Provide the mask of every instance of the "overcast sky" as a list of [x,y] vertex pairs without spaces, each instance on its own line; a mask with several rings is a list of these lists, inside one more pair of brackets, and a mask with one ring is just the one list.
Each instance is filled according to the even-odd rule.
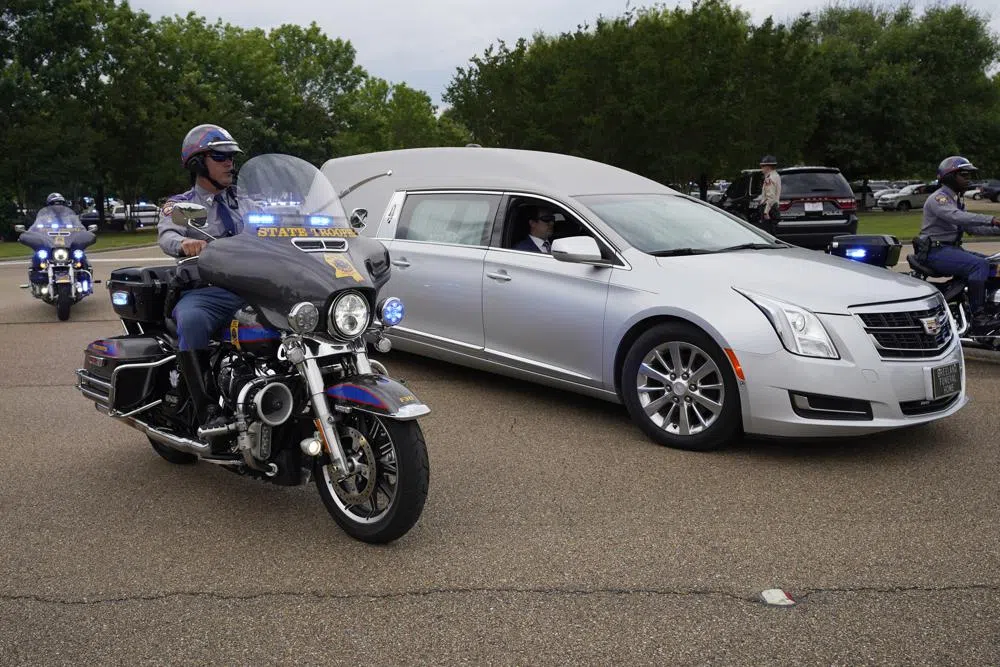
[[[469,59],[500,39],[510,43],[539,31],[551,34],[574,30],[578,24],[591,23],[599,16],[613,17],[622,14],[627,6],[625,0],[357,0],[285,0],[258,2],[251,0],[131,0],[130,5],[156,18],[194,11],[212,21],[218,18],[235,25],[268,29],[286,23],[307,25],[314,20],[329,37],[348,39],[356,50],[358,63],[373,75],[426,91],[436,104],[441,104],[441,96],[458,67],[467,65]],[[749,10],[755,23],[770,15],[782,21],[808,10],[818,10],[830,3],[825,0],[744,0],[732,3]],[[997,0],[967,0],[966,5],[992,17],[991,28],[1000,33],[1000,5]],[[690,6],[690,2],[667,1],[663,4]],[[655,3],[640,1],[632,4],[641,6]],[[918,8],[926,3],[916,2]]]

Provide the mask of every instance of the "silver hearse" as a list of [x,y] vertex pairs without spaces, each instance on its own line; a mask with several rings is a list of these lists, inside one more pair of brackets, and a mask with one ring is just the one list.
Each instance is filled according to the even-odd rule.
[[[719,447],[740,434],[786,437],[849,436],[920,424],[951,415],[966,405],[964,359],[941,293],[926,283],[892,271],[787,245],[714,207],[635,174],[601,163],[555,153],[473,147],[390,151],[328,160],[321,170],[340,191],[357,227],[386,244],[393,268],[388,291],[404,299],[405,321],[392,329],[391,342],[402,350],[623,403],[637,425],[654,441],[673,447],[702,450]],[[525,246],[531,216],[552,222],[551,254]]]

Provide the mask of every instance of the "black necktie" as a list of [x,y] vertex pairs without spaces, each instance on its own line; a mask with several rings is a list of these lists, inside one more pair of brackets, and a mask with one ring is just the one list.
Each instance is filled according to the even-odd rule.
[[542,245],[543,251],[544,253],[549,254],[550,252],[550,243],[548,240],[544,240]]
[[215,196],[215,200],[218,205],[217,209],[219,218],[223,225],[226,231],[225,236],[236,236],[236,228],[228,206],[222,193],[220,193]]

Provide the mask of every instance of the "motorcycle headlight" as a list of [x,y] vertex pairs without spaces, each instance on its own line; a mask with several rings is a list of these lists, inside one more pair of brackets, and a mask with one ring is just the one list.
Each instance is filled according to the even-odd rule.
[[330,334],[339,338],[350,340],[358,337],[367,329],[369,320],[369,309],[367,301],[358,292],[346,292],[335,299],[329,310],[327,327]]
[[300,302],[293,307],[289,313],[288,318],[289,326],[297,333],[306,333],[314,331],[319,323],[320,313],[318,308],[312,302]]
[[402,300],[397,297],[390,297],[382,301],[378,309],[380,313],[381,320],[384,325],[389,327],[398,325],[403,319],[405,312],[404,306]]
[[59,262],[64,262],[68,260],[69,256],[68,250],[64,248],[59,248],[53,251],[53,260]]
[[785,348],[795,354],[811,357],[837,359],[839,355],[831,339],[817,316],[807,309],[780,300],[754,293],[737,289],[737,291],[757,306],[769,320]]

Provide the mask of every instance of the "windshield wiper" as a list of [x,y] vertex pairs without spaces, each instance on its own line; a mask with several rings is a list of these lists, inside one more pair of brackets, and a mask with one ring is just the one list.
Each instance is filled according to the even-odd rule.
[[686,248],[680,248],[664,250],[654,251],[647,253],[653,256],[659,257],[681,256],[703,254],[710,254],[718,251],[696,248],[684,247]]
[[812,187],[811,192],[831,192],[835,190],[832,188],[813,188]]
[[770,249],[791,247],[789,244],[781,242],[777,242],[773,243],[746,243],[723,248],[716,251],[721,253],[726,252],[742,250],[751,250]]

